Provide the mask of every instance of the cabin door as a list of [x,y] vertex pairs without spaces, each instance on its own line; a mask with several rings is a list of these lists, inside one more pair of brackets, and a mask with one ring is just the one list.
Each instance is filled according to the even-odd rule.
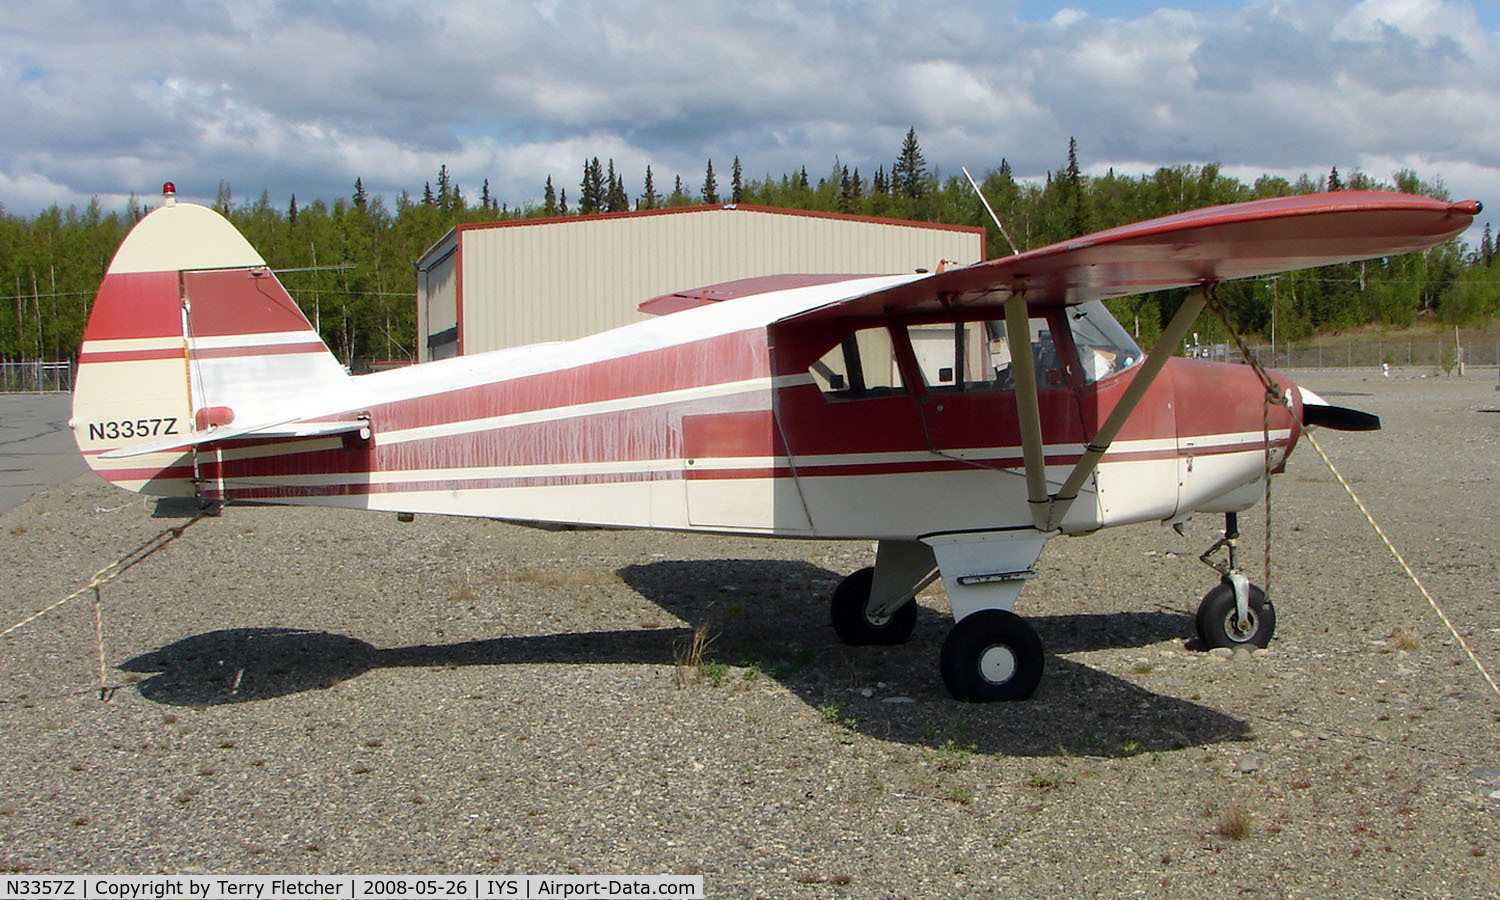
[[[1028,527],[1033,523],[1026,497],[1023,454],[1011,353],[1005,324],[1001,319],[917,324],[906,327],[912,353],[923,384],[921,410],[930,452],[942,458],[954,472],[969,470],[967,478],[957,479],[984,499],[990,520],[985,527]],[[1062,353],[1052,336],[1055,316],[1040,316],[1030,319],[1029,345],[1037,380],[1042,429],[1054,490],[1065,468],[1078,455],[1073,448],[1084,441],[1077,394],[1069,384]],[[969,505],[975,501],[966,497],[954,500]]]

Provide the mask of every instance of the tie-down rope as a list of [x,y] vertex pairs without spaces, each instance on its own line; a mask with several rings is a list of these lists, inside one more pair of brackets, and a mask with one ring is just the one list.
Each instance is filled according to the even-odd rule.
[[1407,575],[1441,620],[1461,648],[1494,692],[1500,696],[1500,687],[1450,620],[1438,603],[1429,592],[1381,527],[1311,434],[1304,434],[1305,438],[1322,459]]
[[88,584],[69,595],[43,608],[0,632],[0,637],[4,637],[85,594],[92,591],[94,596],[94,618],[100,686],[100,699],[107,699],[109,694],[106,673],[105,651],[103,637],[101,588],[118,578],[131,568],[179,537],[192,525],[206,517],[207,513],[200,513],[181,525],[166,529],[95,573]]
[[1242,355],[1256,373],[1266,390],[1265,409],[1265,435],[1267,459],[1267,472],[1265,493],[1266,507],[1266,559],[1267,597],[1269,595],[1270,551],[1270,478],[1269,413],[1271,405],[1283,405],[1297,423],[1304,438],[1317,453],[1417,589],[1425,599],[1482,677],[1495,693],[1500,697],[1500,687],[1388,536],[1307,428],[1277,384],[1270,377],[1256,356],[1251,353],[1240,335],[1230,322],[1226,310],[1211,286],[1207,294],[1211,306],[1237,345]]

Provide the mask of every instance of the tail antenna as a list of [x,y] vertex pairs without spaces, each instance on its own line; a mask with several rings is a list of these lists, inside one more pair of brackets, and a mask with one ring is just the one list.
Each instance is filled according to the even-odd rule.
[[1019,255],[1019,251],[1000,220],[985,197],[977,183],[966,167],[961,166],[961,169],[978,196],[989,215],[1011,248],[1013,255]]

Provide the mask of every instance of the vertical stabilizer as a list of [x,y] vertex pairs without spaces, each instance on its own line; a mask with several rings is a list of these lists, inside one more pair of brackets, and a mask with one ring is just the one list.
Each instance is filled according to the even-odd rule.
[[176,202],[168,184],[164,205],[144,217],[125,238],[110,264],[92,307],[79,357],[72,420],[75,438],[88,463],[108,480],[128,489],[163,495],[194,495],[194,450],[176,450],[107,461],[98,457],[109,451],[192,438],[233,423],[267,422],[293,417],[297,411],[348,387],[348,376],[260,256],[225,218],[205,206]]

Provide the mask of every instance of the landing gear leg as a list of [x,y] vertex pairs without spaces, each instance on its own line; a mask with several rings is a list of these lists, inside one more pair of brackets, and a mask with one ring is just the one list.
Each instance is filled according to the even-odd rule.
[[[1222,574],[1221,583],[1209,591],[1200,602],[1195,619],[1195,626],[1199,639],[1206,648],[1233,647],[1244,645],[1267,647],[1275,628],[1275,610],[1261,588],[1250,583],[1240,570],[1237,549],[1239,534],[1237,512],[1225,513],[1224,536],[1199,558]],[[1209,559],[1221,546],[1228,549],[1228,565],[1215,563]]]
[[929,536],[927,540],[941,568],[955,621],[940,653],[940,671],[946,687],[957,700],[976,702],[1023,700],[1033,695],[1044,671],[1044,647],[1033,627],[1012,611],[1024,583],[1035,576],[1035,564],[1050,533],[1023,531]]

